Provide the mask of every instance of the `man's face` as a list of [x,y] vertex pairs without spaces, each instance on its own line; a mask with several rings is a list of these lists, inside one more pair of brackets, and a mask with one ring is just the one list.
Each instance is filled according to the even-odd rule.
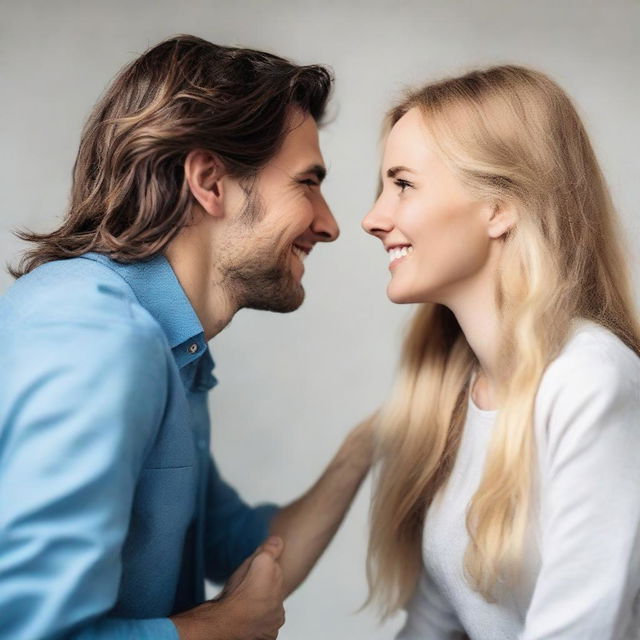
[[242,204],[232,216],[219,259],[226,287],[235,297],[239,307],[284,312],[296,310],[303,303],[304,293],[301,281],[304,270],[303,261],[317,242],[331,242],[339,236],[338,226],[320,190],[320,186],[325,174],[325,167],[319,145],[317,124],[311,116],[294,111],[290,120],[290,128],[279,151],[250,184],[239,182],[244,192]]

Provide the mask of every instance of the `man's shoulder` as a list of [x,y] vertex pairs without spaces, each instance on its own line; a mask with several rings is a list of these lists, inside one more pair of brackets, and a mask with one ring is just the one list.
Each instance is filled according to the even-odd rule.
[[0,299],[0,326],[4,331],[23,333],[53,324],[67,324],[71,327],[126,328],[164,339],[164,335],[159,324],[142,306],[125,280],[106,265],[97,261],[80,257],[53,261],[42,265],[18,279]]
[[153,398],[161,398],[167,385],[168,365],[171,354],[164,332],[156,320],[138,302],[126,283],[107,267],[90,260],[80,258],[48,263],[19,278],[0,300],[0,377],[6,398],[17,398],[23,388],[35,388],[49,380],[55,379],[60,388],[80,389],[90,384],[95,388],[109,389],[110,397],[125,397],[134,389],[154,389]]

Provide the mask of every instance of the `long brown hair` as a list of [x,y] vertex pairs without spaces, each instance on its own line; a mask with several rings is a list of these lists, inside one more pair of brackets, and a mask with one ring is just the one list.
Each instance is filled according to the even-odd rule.
[[241,178],[253,177],[277,152],[285,136],[289,110],[296,106],[319,122],[323,116],[332,85],[332,75],[324,66],[298,66],[278,56],[254,50],[219,46],[190,35],[181,35],[157,44],[124,68],[116,77],[92,111],[83,131],[74,167],[70,204],[62,225],[51,233],[15,232],[20,239],[36,244],[24,254],[18,267],[7,269],[16,278],[51,260],[74,257],[93,250],[124,262],[142,260],[161,252],[187,222],[193,200],[184,176],[183,163],[188,152],[197,148],[215,152],[231,175]]
[[[556,83],[540,72],[518,66],[499,66],[430,84],[412,92],[387,115],[387,132],[410,108],[420,110],[426,134],[454,174],[478,197],[515,206],[518,221],[505,238],[495,291],[501,318],[499,412],[482,479],[466,514],[470,540],[465,559],[465,572],[472,586],[489,601],[499,596],[497,586],[517,580],[532,499],[535,453],[532,423],[535,398],[543,372],[565,344],[573,321],[581,317],[603,325],[640,356],[640,329],[631,289],[630,273],[616,213],[588,136],[569,97]],[[411,595],[422,566],[421,549],[423,526],[430,503],[446,483],[455,460],[465,420],[469,379],[477,361],[453,313],[440,304],[421,304],[405,340],[397,382],[378,419],[380,465],[372,507],[368,565],[370,600],[379,602],[384,616],[403,606]]]

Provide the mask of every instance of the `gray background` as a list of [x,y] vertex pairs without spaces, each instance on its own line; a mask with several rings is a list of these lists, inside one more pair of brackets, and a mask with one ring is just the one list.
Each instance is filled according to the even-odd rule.
[[[640,222],[637,215],[640,136],[638,74],[640,59],[640,1],[551,1],[449,0],[340,3],[330,0],[207,2],[56,1],[0,2],[0,181],[2,200],[0,223],[0,258],[15,260],[21,247],[9,231],[19,225],[42,231],[55,227],[64,210],[81,126],[98,96],[118,69],[149,46],[174,33],[192,33],[221,44],[249,46],[273,51],[302,63],[331,64],[338,79],[332,108],[337,118],[323,130],[321,142],[330,173],[324,190],[343,231],[337,244],[318,247],[306,264],[307,301],[299,311],[286,315],[242,311],[212,344],[220,385],[212,392],[213,446],[222,471],[249,501],[290,501],[315,480],[351,426],[381,402],[392,378],[404,323],[411,309],[392,305],[386,298],[387,259],[378,242],[362,233],[359,223],[373,201],[378,163],[377,139],[382,114],[404,87],[480,65],[508,62],[528,64],[551,74],[574,98],[590,132],[623,220],[633,261],[636,297],[639,291]],[[370,487],[365,484],[343,528],[304,586],[287,601],[287,623],[279,637],[285,640],[365,640],[391,638],[403,620],[401,615],[378,628],[372,612],[356,613],[366,594],[364,574],[367,516]],[[11,278],[1,273],[0,293],[9,286]]]

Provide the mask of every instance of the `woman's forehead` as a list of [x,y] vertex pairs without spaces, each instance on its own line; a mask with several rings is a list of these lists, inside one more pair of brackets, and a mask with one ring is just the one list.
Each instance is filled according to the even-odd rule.
[[383,162],[385,170],[393,166],[399,165],[412,167],[418,169],[426,164],[434,155],[429,143],[428,135],[422,115],[417,108],[413,108],[400,118],[392,127],[385,141],[384,156]]

